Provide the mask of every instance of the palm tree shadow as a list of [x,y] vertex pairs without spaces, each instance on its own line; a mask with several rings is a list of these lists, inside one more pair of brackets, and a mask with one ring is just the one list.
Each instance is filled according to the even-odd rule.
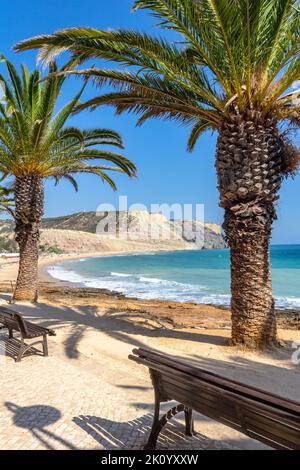
[[[101,449],[110,450],[142,450],[146,443],[151,429],[153,418],[153,414],[148,414],[128,422],[117,422],[94,416],[79,416],[73,418],[73,422],[77,424],[80,428],[91,436],[100,445]],[[157,446],[158,450],[174,449],[179,450],[194,448],[207,448],[218,447],[217,442],[211,440],[200,434],[190,437],[185,436],[184,431],[184,426],[176,420],[169,422],[160,435]]]
[[25,316],[26,319],[57,330],[66,326],[71,326],[72,330],[70,335],[64,344],[66,356],[75,360],[80,356],[77,349],[80,342],[84,337],[86,330],[90,328],[100,331],[110,337],[135,347],[144,347],[144,342],[140,341],[138,337],[157,338],[163,337],[186,341],[199,342],[221,346],[228,346],[228,339],[220,335],[210,335],[203,332],[203,330],[195,330],[195,332],[177,329],[171,329],[157,323],[157,325],[149,324],[150,318],[141,318],[144,314],[134,313],[123,310],[110,309],[104,315],[98,313],[98,308],[96,307],[77,305],[70,307],[60,305],[54,306],[48,304],[38,303],[33,306],[23,305],[13,306],[12,309],[16,309]]
[[12,412],[13,416],[12,415],[13,424],[17,427],[28,430],[47,450],[55,450],[55,444],[58,444],[66,449],[73,450],[78,450],[73,444],[54,433],[46,429],[46,427],[52,425],[61,419],[61,412],[57,409],[51,406],[43,405],[37,405],[26,407],[21,407],[11,402],[5,402],[5,406]]
[[80,355],[78,347],[80,343],[80,341],[84,338],[87,327],[83,325],[75,325],[73,326],[72,327],[72,332],[64,342],[64,347],[66,356],[70,359],[78,359]]
[[181,340],[211,344],[222,346],[228,346],[229,342],[227,338],[220,335],[212,335],[206,334],[201,330],[195,330],[195,332],[188,331],[185,329],[176,329],[166,328],[164,324],[159,322],[159,320],[155,317],[156,326],[150,323],[151,318],[141,318],[144,312],[138,313],[125,312],[114,309],[108,309],[103,317],[98,317],[104,326],[106,323],[108,327],[106,333],[110,336],[121,341],[131,344],[133,344],[138,347],[143,346],[141,342],[131,336],[142,336],[150,338],[156,338],[163,337]]

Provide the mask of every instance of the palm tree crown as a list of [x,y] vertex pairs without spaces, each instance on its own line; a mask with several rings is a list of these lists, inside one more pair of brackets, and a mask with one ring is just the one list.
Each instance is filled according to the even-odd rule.
[[300,13],[298,0],[136,0],[135,9],[149,9],[158,20],[161,27],[175,31],[181,35],[181,41],[176,44],[160,38],[125,30],[107,32],[89,28],[66,29],[51,35],[40,36],[20,43],[15,47],[17,51],[35,48],[40,49],[39,59],[49,62],[61,52],[71,51],[80,64],[88,58],[104,58],[133,68],[132,72],[124,71],[92,69],[74,72],[93,78],[97,85],[108,83],[115,87],[116,91],[91,100],[79,107],[93,107],[103,104],[113,104],[119,114],[126,109],[139,115],[139,124],[152,117],[161,117],[174,119],[193,125],[188,145],[191,150],[202,133],[209,128],[218,128],[223,121],[230,118],[232,112],[241,114],[248,110],[260,110],[265,117],[271,115],[279,121],[284,120],[299,124],[299,102],[300,90],[290,90],[299,77],[300,67],[299,44]]
[[[83,89],[55,115],[55,108],[65,77],[53,77],[41,82],[40,72],[36,71],[30,74],[25,66],[22,66],[22,77],[19,76],[11,63],[6,61],[9,80],[0,75],[0,80],[3,96],[0,106],[0,171],[5,174],[10,174],[19,177],[31,175],[42,178],[54,178],[57,182],[62,178],[66,178],[78,189],[73,175],[81,173],[89,173],[97,175],[114,189],[116,189],[115,183],[108,174],[109,171],[123,172],[130,176],[135,175],[135,167],[129,160],[119,154],[97,148],[105,144],[123,149],[122,139],[119,134],[109,129],[93,129],[81,131],[77,128],[65,126],[80,98]],[[95,165],[91,163],[96,160],[105,161],[104,165]],[[55,64],[51,64],[49,70],[53,73],[57,71]],[[73,64],[69,63],[68,68]]]
[[[37,300],[39,243],[39,232],[44,209],[44,179],[53,177],[57,184],[63,177],[71,182],[77,191],[77,183],[74,177],[82,172],[96,175],[116,190],[116,185],[108,173],[112,171],[125,173],[130,176],[134,176],[136,171],[133,163],[118,153],[100,149],[104,144],[123,149],[122,139],[119,134],[109,129],[93,129],[81,131],[77,128],[66,126],[67,121],[78,104],[84,88],[55,115],[55,110],[57,102],[65,77],[56,75],[58,71],[54,63],[50,63],[50,77],[43,81],[38,70],[30,74],[27,68],[23,65],[21,78],[10,62],[6,61],[9,80],[0,75],[0,79],[3,95],[0,105],[0,171],[4,176],[11,175],[15,178],[14,185],[15,207],[14,215],[16,240],[19,246],[20,256],[18,277],[14,297],[18,300]],[[66,67],[71,69],[77,61],[71,60]]]

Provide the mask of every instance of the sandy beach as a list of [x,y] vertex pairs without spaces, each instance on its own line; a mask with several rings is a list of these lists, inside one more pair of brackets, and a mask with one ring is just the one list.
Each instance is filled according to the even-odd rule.
[[[40,282],[59,282],[52,277],[48,272],[48,268],[56,264],[61,263],[65,261],[70,261],[78,259],[99,257],[106,256],[110,256],[125,255],[124,251],[110,251],[105,253],[99,252],[79,254],[71,253],[72,254],[50,255],[45,255],[40,257],[39,264],[39,278]],[[0,257],[0,283],[15,282],[17,276],[18,266],[18,258],[9,259],[11,258]]]
[[[64,365],[71,364],[80,373],[87,370],[111,386],[118,386],[125,390],[127,398],[131,403],[142,403],[144,408],[152,410],[153,396],[152,389],[147,370],[129,361],[128,356],[134,347],[146,346],[178,356],[185,356],[198,363],[202,367],[297,400],[300,398],[300,366],[292,363],[293,342],[300,340],[299,323],[295,323],[292,329],[280,328],[279,333],[281,340],[285,341],[285,347],[276,351],[254,352],[233,348],[229,345],[230,331],[230,312],[226,309],[207,305],[181,304],[176,302],[146,301],[126,298],[122,295],[99,289],[75,288],[69,284],[57,281],[48,274],[47,270],[51,265],[67,260],[99,256],[99,252],[86,255],[68,255],[40,258],[40,293],[39,302],[35,305],[23,303],[11,307],[20,310],[29,320],[45,325],[49,325],[56,330],[57,336],[50,341],[51,358],[63,361]],[[263,446],[219,424],[200,418],[196,420],[196,427],[208,437],[241,449],[263,448]],[[11,281],[15,281],[17,270],[17,260],[2,260],[0,269],[1,303],[7,306],[7,302],[10,298],[9,287]],[[27,363],[40,358],[26,358]],[[105,255],[121,254],[112,252]]]

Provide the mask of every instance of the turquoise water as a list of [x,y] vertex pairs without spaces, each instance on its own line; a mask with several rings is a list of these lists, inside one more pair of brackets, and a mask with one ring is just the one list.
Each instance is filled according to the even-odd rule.
[[[204,250],[199,251],[170,252],[166,253],[94,258],[75,261],[68,261],[50,268],[49,272],[53,277],[89,287],[105,288],[123,293],[129,297],[149,299],[174,300],[184,302],[209,303],[220,305],[230,305],[230,287],[229,250]],[[273,246],[271,250],[271,258],[275,299],[278,307],[293,308],[300,308],[300,245],[290,245],[288,246]]]

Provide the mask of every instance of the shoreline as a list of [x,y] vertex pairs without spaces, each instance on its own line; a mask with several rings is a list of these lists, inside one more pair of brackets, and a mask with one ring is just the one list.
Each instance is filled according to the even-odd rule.
[[39,277],[41,282],[45,282],[50,280],[59,283],[59,284],[64,283],[73,286],[76,284],[69,281],[63,281],[51,276],[47,270],[50,267],[55,266],[61,263],[83,259],[93,258],[112,257],[132,256],[152,254],[160,254],[178,252],[187,250],[151,250],[147,251],[126,251],[128,252],[120,251],[109,251],[104,253],[100,252],[75,254],[64,254],[50,257],[40,258],[39,263]]
[[[67,286],[76,289],[76,288],[89,289],[83,282],[74,282],[67,280],[62,280],[51,275],[48,271],[49,267],[54,267],[61,263],[83,259],[94,258],[125,256],[131,256],[152,254],[175,253],[183,250],[163,250],[155,251],[150,250],[147,252],[142,252],[138,251],[128,252],[113,251],[102,253],[75,254],[61,255],[41,260],[39,267],[39,272],[40,282],[52,283],[58,286]],[[167,304],[171,302],[180,305],[189,304],[203,306],[201,307],[210,306],[219,309],[230,311],[230,305],[227,303],[199,302],[195,300],[184,301],[159,298],[155,297],[148,299],[150,301],[154,301],[163,302]],[[141,302],[147,299],[140,297],[132,296],[126,296],[128,294],[113,290],[112,288],[100,287],[94,287],[100,291],[105,291],[109,292],[113,295],[117,293],[128,299],[136,300]],[[300,315],[300,309],[296,306],[285,306],[275,306],[276,312],[289,312],[292,314],[296,313]]]
[[[73,283],[66,281],[61,281],[53,277],[48,273],[47,269],[52,266],[69,261],[73,261],[90,258],[97,258],[115,256],[126,256],[151,253],[163,253],[170,252],[163,250],[155,251],[148,250],[150,251],[142,253],[138,251],[134,252],[114,251],[105,252],[81,253],[73,253],[47,256],[40,256],[38,268],[40,282],[44,282],[51,281],[60,284],[63,282],[73,285]],[[6,259],[0,257],[0,282],[15,282],[17,276],[18,258]]]
[[[90,288],[78,283],[54,278],[48,271],[49,267],[55,266],[61,263],[83,259],[116,256],[126,256],[144,254],[140,252],[108,251],[110,252],[73,253],[40,257],[39,263],[39,280],[41,297],[48,296],[48,290],[51,294],[66,296],[68,303],[73,304],[72,297],[85,298],[87,303],[93,303],[96,297],[105,297],[105,302],[114,305],[120,300],[122,305],[128,310],[140,311],[147,316],[147,309],[155,312],[155,318],[161,320],[166,324],[180,325],[180,327],[206,328],[212,325],[229,329],[231,322],[230,317],[231,313],[229,305],[218,305],[211,303],[183,302],[174,300],[146,299],[140,299],[136,297],[128,297],[124,294],[105,288]],[[11,286],[16,280],[17,275],[18,259],[0,260],[0,288],[2,292],[11,292]],[[279,323],[279,328],[290,328],[296,330],[300,330],[300,309],[294,308],[276,308],[276,312]],[[155,251],[149,250],[146,254],[161,253],[168,253],[175,250],[163,250]],[[185,314],[188,318],[184,319]]]

